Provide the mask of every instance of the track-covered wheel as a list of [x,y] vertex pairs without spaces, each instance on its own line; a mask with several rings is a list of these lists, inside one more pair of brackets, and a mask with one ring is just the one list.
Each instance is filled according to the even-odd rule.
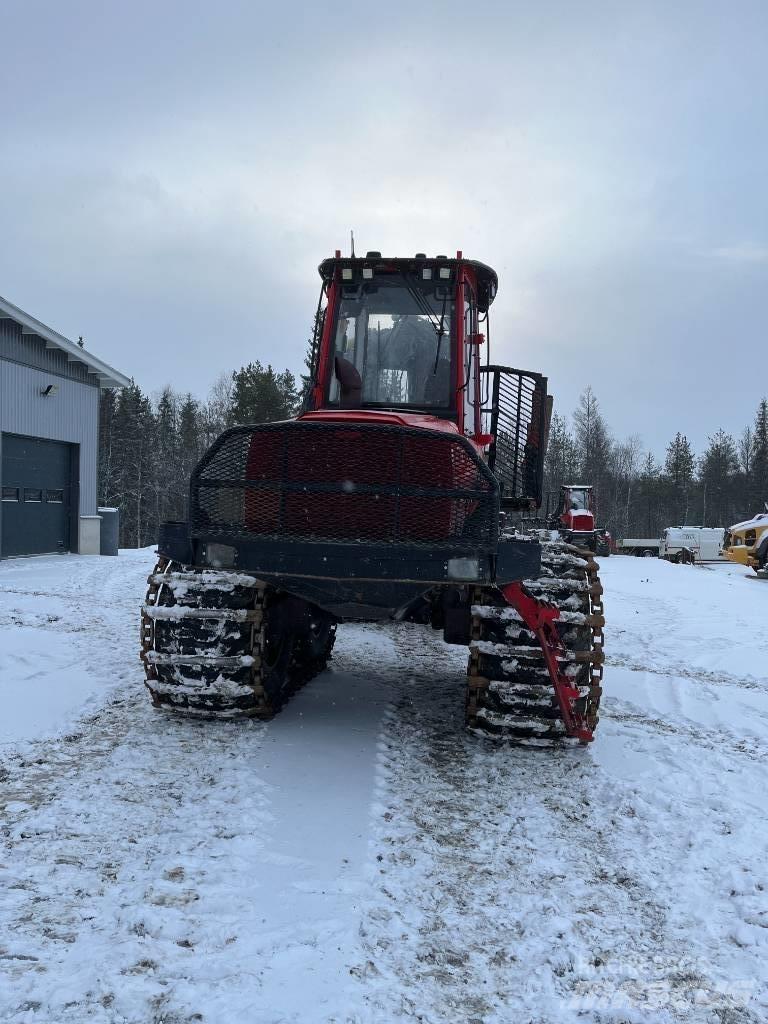
[[297,656],[300,673],[308,674],[307,678],[311,678],[326,668],[334,646],[336,633],[336,624],[332,616],[313,606],[307,605],[308,622],[306,628],[301,632]]
[[[477,588],[473,596],[472,621],[467,687],[467,724],[474,730],[527,743],[547,743],[568,738],[568,732],[554,688],[542,645],[515,608],[510,607],[496,588]],[[602,590],[592,552],[558,541],[542,541],[542,570],[540,578],[523,583],[526,593],[560,612],[554,624],[559,645],[555,656],[561,675],[579,692],[573,707],[590,732],[597,726],[603,667],[603,618]]]
[[282,593],[244,573],[190,569],[162,559],[150,577],[146,602],[142,610],[141,645],[147,685],[155,705],[188,714],[211,717],[272,716],[295,690],[325,668],[333,646],[336,625],[328,615],[299,599]]

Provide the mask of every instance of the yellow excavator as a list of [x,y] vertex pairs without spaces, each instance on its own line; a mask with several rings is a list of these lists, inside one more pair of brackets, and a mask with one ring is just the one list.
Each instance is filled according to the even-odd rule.
[[768,578],[768,503],[764,512],[759,513],[749,520],[735,524],[726,531],[722,550],[730,561],[753,568],[760,578]]

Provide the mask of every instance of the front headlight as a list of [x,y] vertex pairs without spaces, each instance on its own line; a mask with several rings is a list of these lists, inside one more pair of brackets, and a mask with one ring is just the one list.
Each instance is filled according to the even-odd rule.
[[205,544],[205,557],[207,564],[215,568],[230,568],[234,567],[236,560],[236,549],[232,546],[219,543],[210,542]]
[[479,559],[468,557],[459,557],[449,559],[447,565],[447,574],[450,579],[461,580],[477,580],[480,575],[480,570]]

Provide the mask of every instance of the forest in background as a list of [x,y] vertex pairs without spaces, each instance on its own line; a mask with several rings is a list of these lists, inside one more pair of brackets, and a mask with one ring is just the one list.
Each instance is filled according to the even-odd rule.
[[[544,477],[545,502],[555,503],[561,483],[593,484],[596,500],[598,525],[617,539],[631,536],[658,537],[664,527],[682,525],[728,526],[761,510],[768,497],[768,401],[760,401],[753,420],[736,438],[717,428],[703,452],[695,452],[683,432],[674,434],[661,457],[645,449],[639,434],[620,441],[611,435],[591,386],[585,389],[570,419],[556,412],[552,418]],[[256,361],[216,380],[205,402],[167,387],[158,396],[148,397],[135,382],[125,389],[102,391],[100,418],[99,505],[121,509],[120,546],[135,547],[155,543],[160,521],[186,519],[190,473],[199,458],[225,428],[239,424],[266,422],[291,417],[299,406],[302,382],[287,370],[279,372]]]
[[300,396],[295,377],[287,370],[279,372],[256,361],[228,375],[222,374],[213,386],[206,401],[200,402],[190,394],[180,394],[167,387],[157,396],[149,397],[134,382],[120,390],[107,389],[102,392],[100,410],[99,479],[98,498],[100,507],[115,507],[120,509],[120,547],[140,547],[156,543],[160,522],[187,519],[190,475],[197,461],[223,430],[234,425],[286,419],[295,413]]
[[703,452],[695,452],[684,432],[677,432],[661,457],[645,449],[639,434],[620,441],[613,437],[600,411],[597,398],[589,385],[583,392],[570,422],[556,412],[552,418],[545,468],[544,495],[555,499],[562,483],[592,484],[595,490],[598,526],[607,529],[615,539],[630,537],[659,537],[664,527],[685,525],[727,527],[760,511],[768,498],[768,401],[760,400],[752,423],[745,426],[737,439],[719,428],[712,433]]

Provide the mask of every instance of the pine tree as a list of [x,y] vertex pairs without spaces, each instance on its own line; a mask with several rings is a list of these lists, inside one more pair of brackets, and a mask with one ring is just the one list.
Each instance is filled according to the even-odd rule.
[[732,437],[721,429],[709,438],[709,445],[700,462],[699,478],[702,486],[702,526],[727,526],[734,521],[735,504],[734,497],[734,479],[738,470],[738,460],[736,446]]
[[768,502],[768,401],[763,397],[758,407],[754,427],[752,456],[749,477],[749,500],[752,514],[763,509],[764,503]]
[[734,499],[738,519],[747,518],[752,507],[752,468],[755,445],[754,432],[751,426],[745,426],[739,438],[737,444],[738,469],[734,485]]
[[178,493],[176,474],[179,461],[178,412],[178,402],[170,387],[165,387],[158,402],[155,417],[155,436],[152,454],[153,458],[153,487],[155,494],[155,521],[159,523],[168,519],[178,518],[177,510],[174,506]]
[[102,507],[114,507],[116,500],[114,452],[114,423],[117,401],[117,393],[115,389],[106,388],[101,391],[99,407],[99,441],[98,464],[98,504]]
[[154,512],[153,491],[155,421],[149,401],[135,382],[131,381],[130,385],[119,391],[113,421],[113,452],[115,501],[121,512],[121,542],[123,546],[141,547],[156,539],[156,520]]
[[637,519],[631,524],[630,533],[650,538],[660,536],[662,528],[670,523],[663,523],[664,518],[661,507],[661,494],[662,476],[661,469],[652,452],[648,451],[643,459],[638,484]]
[[280,374],[276,375],[276,380],[279,393],[281,397],[281,404],[278,409],[279,413],[277,419],[289,418],[296,414],[299,404],[300,396],[297,389],[296,378],[290,371],[286,369]]
[[675,486],[682,489],[690,486],[694,476],[695,459],[687,437],[679,432],[666,448],[665,471]]
[[295,379],[288,369],[278,375],[270,364],[266,368],[257,360],[234,372],[232,376],[233,383],[232,400],[228,418],[231,425],[240,424],[270,422],[289,418],[295,411],[298,399]]
[[686,436],[678,432],[667,447],[664,469],[670,485],[670,498],[675,522],[684,525],[687,521],[689,512],[690,494],[695,472],[695,458],[689,442]]
[[208,446],[205,442],[203,432],[204,424],[199,403],[188,393],[181,403],[179,410],[178,442],[180,455],[179,460],[177,492],[178,492],[178,510],[176,518],[186,520],[189,513],[189,491],[191,474],[195,466]]

